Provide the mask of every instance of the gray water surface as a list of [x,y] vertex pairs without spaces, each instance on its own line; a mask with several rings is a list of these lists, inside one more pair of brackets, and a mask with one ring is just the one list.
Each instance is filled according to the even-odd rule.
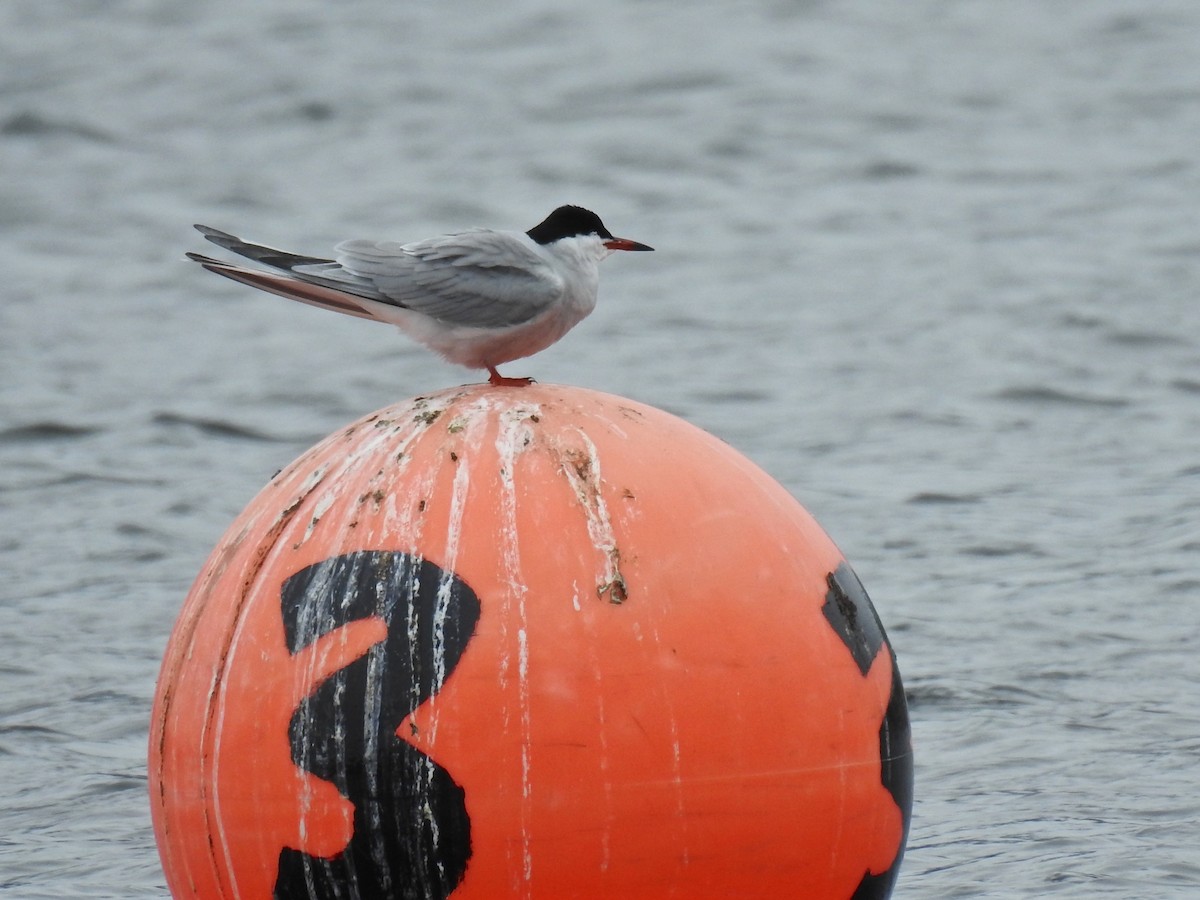
[[0,895],[18,900],[165,896],[145,799],[145,735],[159,659],[188,586],[225,527],[270,475],[323,435],[386,403],[473,379],[382,327],[254,294],[184,263],[195,220],[318,256],[344,237],[418,238],[471,225],[528,228],[564,201],[596,208],[612,230],[658,248],[606,261],[598,311],[554,348],[504,370],[629,396],[679,414],[734,444],[790,489],[845,549],[889,630],[909,692],[917,766],[914,823],[896,897],[1200,897],[1200,316],[1200,7],[1193,0],[732,2],[466,3],[7,0],[0,12],[0,600]]

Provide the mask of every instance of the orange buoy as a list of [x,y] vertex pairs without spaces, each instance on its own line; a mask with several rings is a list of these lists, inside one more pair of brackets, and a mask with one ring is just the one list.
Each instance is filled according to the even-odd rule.
[[912,761],[904,696],[893,653],[863,588],[832,541],[783,488],[729,446],[673,416],[625,399],[576,388],[537,384],[526,388],[463,387],[390,406],[325,439],[276,476],[233,523],[194,583],[167,649],[153,709],[149,769],[154,828],[174,898],[550,898],[887,897],[898,873],[911,807]]

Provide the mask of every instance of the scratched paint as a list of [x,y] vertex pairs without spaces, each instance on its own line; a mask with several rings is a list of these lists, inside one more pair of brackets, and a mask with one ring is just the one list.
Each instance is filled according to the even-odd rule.
[[[501,490],[499,497],[498,536],[502,550],[503,575],[516,601],[510,607],[516,614],[515,632],[517,647],[517,690],[520,743],[520,837],[519,877],[510,878],[511,896],[529,897],[533,878],[533,861],[531,823],[534,798],[531,774],[532,758],[532,716],[530,698],[529,668],[528,591],[520,560],[520,531],[517,518],[517,485],[516,474],[519,456],[533,444],[534,434],[531,424],[540,421],[541,410],[537,405],[527,406],[522,404],[514,408],[499,408],[499,426],[495,446],[498,458]],[[502,661],[502,678],[508,677],[510,666],[507,653]],[[507,621],[504,626],[506,633],[514,628]],[[511,721],[506,710],[506,722]]]
[[606,502],[601,491],[601,461],[595,445],[583,429],[575,428],[574,432],[580,446],[575,447],[561,447],[558,452],[561,456],[561,471],[572,487],[584,513],[588,534],[594,547],[601,556],[602,575],[596,584],[597,596],[606,597],[611,603],[622,603],[628,598],[628,588],[620,570],[620,552]]

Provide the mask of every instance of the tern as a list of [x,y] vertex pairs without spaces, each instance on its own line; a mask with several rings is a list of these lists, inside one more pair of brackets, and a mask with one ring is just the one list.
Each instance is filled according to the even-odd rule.
[[505,378],[496,371],[499,365],[537,353],[551,345],[592,312],[597,302],[599,262],[615,251],[651,251],[647,245],[612,235],[595,212],[576,206],[561,206],[535,227],[524,233],[479,228],[409,243],[385,240],[349,240],[335,246],[333,259],[299,255],[244,241],[235,236],[204,225],[194,226],[209,242],[278,271],[252,268],[191,252],[186,257],[225,277],[297,301],[354,316],[390,323],[449,361],[470,368],[488,370],[491,385],[529,385],[531,378]]

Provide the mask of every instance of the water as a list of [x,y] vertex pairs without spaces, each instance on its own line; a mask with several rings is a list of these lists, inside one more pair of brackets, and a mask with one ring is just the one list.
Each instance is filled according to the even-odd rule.
[[506,371],[623,394],[679,413],[737,446],[790,488],[848,553],[890,631],[910,694],[918,779],[912,833],[896,897],[1194,897],[1200,889],[1199,569],[1200,533],[1200,215],[1200,8],[1189,0],[995,3],[972,0],[543,4],[286,3],[10,0],[0,8],[0,511],[0,895],[18,900],[164,896],[145,800],[144,738],[158,660],[187,586],[226,525],[272,473],[324,434],[376,407],[469,378],[377,326],[252,295],[181,262],[196,220],[311,253],[349,236],[417,237],[472,224],[529,227],[561,201],[595,207],[614,231],[653,244],[658,253],[606,262],[598,312],[559,345]]

